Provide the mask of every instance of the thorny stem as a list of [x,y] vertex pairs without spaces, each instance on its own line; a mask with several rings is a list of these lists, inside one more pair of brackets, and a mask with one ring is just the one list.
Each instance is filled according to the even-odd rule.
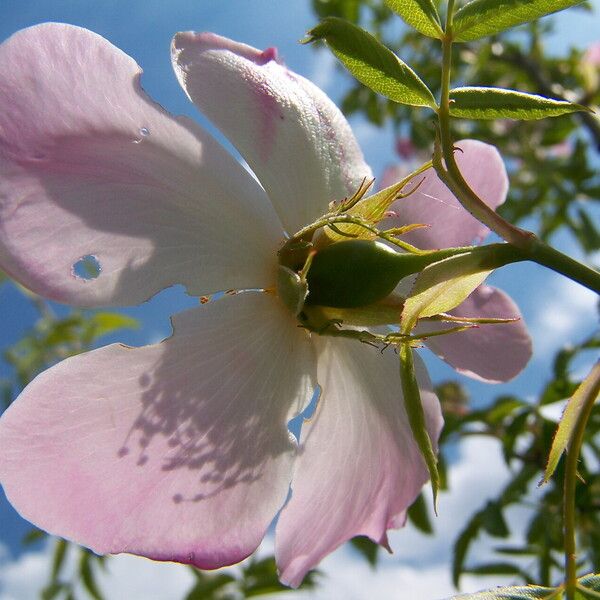
[[[600,274],[543,243],[531,232],[519,228],[506,221],[477,196],[465,181],[455,160],[450,128],[450,101],[449,97],[453,34],[452,27],[454,0],[449,0],[445,31],[442,41],[443,52],[441,98],[438,111],[439,127],[439,137],[434,154],[433,163],[439,177],[472,215],[512,245],[520,250],[526,258],[564,275],[600,294]],[[567,600],[574,600],[577,587],[575,521],[575,494],[577,478],[577,465],[586,427],[594,402],[600,391],[600,363],[597,363],[590,375],[591,384],[585,399],[585,407],[579,416],[569,446],[565,468],[564,491],[564,542],[566,578],[565,589]]]
[[565,465],[564,486],[564,544],[566,577],[565,584],[565,591],[567,600],[574,600],[577,586],[575,520],[575,498],[577,478],[577,466],[587,423],[592,411],[594,404],[600,393],[600,362],[597,362],[587,379],[580,385],[586,385],[586,390],[583,401],[583,409],[579,415],[568,447]]
[[445,31],[442,41],[443,54],[442,65],[441,97],[438,111],[439,129],[439,139],[434,153],[433,164],[439,177],[458,199],[466,210],[513,246],[522,251],[525,259],[532,261],[551,269],[600,294],[600,273],[584,265],[542,242],[533,233],[515,226],[504,219],[482,200],[470,187],[463,177],[454,157],[454,149],[450,129],[450,101],[449,97],[453,38],[452,23],[454,0],[449,0]]

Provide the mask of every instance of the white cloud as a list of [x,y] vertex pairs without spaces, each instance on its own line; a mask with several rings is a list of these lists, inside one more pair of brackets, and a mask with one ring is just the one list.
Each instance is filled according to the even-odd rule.
[[336,58],[330,51],[324,48],[319,48],[314,52],[312,62],[312,69],[308,77],[315,85],[327,93],[335,91],[331,89],[336,72]]
[[543,290],[543,295],[539,299],[539,307],[531,323],[531,330],[536,341],[536,357],[545,359],[552,354],[555,350],[574,338],[587,327],[590,328],[590,324],[597,322],[597,296],[590,290],[565,278],[560,278],[554,284]]
[[0,561],[0,600],[25,600],[38,598],[40,590],[44,586],[48,579],[50,564],[50,556],[48,550],[29,552],[21,556],[18,560],[12,561],[7,560],[8,553],[4,550],[1,554],[3,560]]

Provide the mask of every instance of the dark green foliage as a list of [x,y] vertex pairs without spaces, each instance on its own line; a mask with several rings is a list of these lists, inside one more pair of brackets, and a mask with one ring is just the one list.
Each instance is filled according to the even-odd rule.
[[[588,113],[577,113],[550,119],[522,122],[494,121],[457,121],[453,123],[455,139],[470,137],[494,144],[499,148],[509,172],[511,184],[507,201],[499,210],[503,217],[516,224],[528,219],[528,227],[534,219],[539,236],[546,241],[562,230],[569,231],[586,253],[600,249],[600,234],[597,223],[600,194],[600,174],[590,163],[592,154],[600,151],[600,118]],[[592,107],[600,105],[600,89],[597,82],[591,80],[582,63],[582,51],[572,50],[563,56],[548,55],[546,37],[553,27],[550,20],[522,25],[517,35],[501,33],[491,39],[458,44],[454,49],[453,81],[460,85],[497,86],[569,101]],[[441,45],[409,28],[400,26],[400,21],[382,2],[368,1],[350,3],[354,8],[345,15],[340,8],[345,2],[313,0],[313,6],[318,17],[342,16],[368,30],[416,71],[435,96],[439,95]],[[369,121],[378,126],[391,123],[399,136],[410,138],[424,159],[430,158],[435,131],[431,113],[404,107],[381,96],[348,77],[350,88],[340,103],[347,114],[362,113]],[[581,11],[581,18],[585,18],[586,4],[571,9]],[[562,8],[567,4],[560,2],[555,7]]]
[[[271,594],[277,592],[294,592],[279,582],[276,565],[273,556],[262,559],[251,559],[244,564],[239,574],[234,574],[219,572],[206,572],[191,568],[197,581],[185,598],[189,600],[235,600],[239,598],[248,598]],[[318,571],[312,571],[307,575],[299,589],[305,590],[315,588]]]

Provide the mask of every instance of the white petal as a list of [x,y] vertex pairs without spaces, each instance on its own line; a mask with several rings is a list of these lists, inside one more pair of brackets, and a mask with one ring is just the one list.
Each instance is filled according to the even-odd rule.
[[311,398],[314,387],[314,356],[305,331],[298,329],[278,300],[265,294],[244,293],[202,306],[174,317],[175,335],[163,343],[136,349],[113,345],[65,360],[36,378],[0,419],[0,479],[10,501],[23,516],[41,528],[104,553],[128,552],[158,559],[190,563],[203,568],[214,568],[242,560],[258,546],[269,524],[287,497],[295,449],[286,424]]
[[[176,119],[147,97],[140,85],[140,70],[135,61],[96,34],[80,28],[58,24],[45,24],[21,31],[0,46],[0,263],[13,277],[36,292],[59,301],[83,306],[139,303],[165,287],[178,283],[186,285],[190,293],[199,295],[232,288],[267,287],[275,282],[276,251],[284,232],[260,185],[211,138],[188,120]],[[82,279],[73,268],[83,256],[101,269],[97,278]]]
[[277,61],[276,50],[272,48],[261,51],[210,33],[178,33],[173,40],[172,52],[174,68],[183,87],[202,112],[213,121],[240,151],[267,191],[286,229],[291,235],[327,211],[329,201],[341,199],[354,193],[363,178],[372,176],[349,126],[343,115],[325,94],[310,82],[289,70]]
[[[428,472],[411,432],[402,398],[398,358],[391,352],[382,354],[376,349],[347,339],[315,339],[318,350],[318,380],[323,390],[315,416],[302,426],[301,453],[296,463],[292,485],[292,497],[280,515],[276,532],[276,553],[282,581],[297,587],[307,571],[315,566],[320,559],[353,536],[365,535],[377,542],[386,543],[386,529],[403,526],[406,511],[428,479]],[[420,360],[417,365],[423,403],[430,435],[436,444],[442,425],[440,406]]]

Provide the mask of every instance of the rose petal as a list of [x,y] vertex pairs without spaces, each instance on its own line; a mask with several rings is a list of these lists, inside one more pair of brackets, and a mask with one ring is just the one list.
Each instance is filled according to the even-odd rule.
[[[485,285],[478,288],[458,307],[450,313],[456,316],[462,317],[509,318],[518,317],[519,321],[503,324],[494,324],[482,325],[477,329],[469,330],[449,335],[429,338],[426,343],[428,347],[458,371],[473,378],[494,383],[506,381],[513,378],[523,370],[532,355],[531,340],[519,309],[509,296],[500,290]],[[455,326],[456,324],[431,323],[421,323],[417,328],[418,333]]]
[[[276,554],[282,582],[298,586],[306,572],[317,564],[320,559],[353,536],[366,535],[377,542],[385,543],[387,528],[403,526],[406,511],[428,479],[428,473],[411,433],[401,396],[398,360],[391,351],[382,355],[376,350],[345,339],[316,339],[318,354],[318,379],[323,389],[315,417],[302,425],[301,450],[294,471],[291,499],[281,513],[276,529]],[[442,425],[440,407],[424,369],[419,362],[419,378],[422,383],[422,399],[431,436],[436,442]]]
[[[421,248],[432,249],[466,245],[481,241],[490,230],[469,214],[431,169],[416,178],[416,182],[423,181],[415,193],[392,204],[390,209],[399,215],[385,220],[385,227],[395,227],[415,223],[428,224],[428,228],[415,230],[401,238]],[[461,149],[455,153],[456,160],[465,179],[482,200],[494,209],[505,201],[508,188],[508,177],[501,157],[496,147],[474,140],[462,140],[455,145]],[[400,174],[397,168],[391,168],[383,175],[380,187],[385,188],[399,181],[406,173]]]
[[239,150],[266,189],[286,229],[292,234],[327,211],[328,203],[353,194],[364,177],[370,177],[371,173],[345,118],[325,94],[310,82],[289,70],[278,62],[275,48],[261,51],[210,33],[185,32],[175,35],[172,47],[173,64],[181,84],[189,96],[204,114],[214,122]]
[[240,561],[256,548],[288,492],[295,449],[285,425],[312,397],[314,357],[305,332],[296,327],[279,301],[265,294],[246,293],[214,302],[174,317],[175,335],[163,343],[136,349],[113,345],[66,360],[37,377],[0,419],[0,478],[9,499],[24,517],[46,530],[89,547],[99,553],[129,552],[157,559],[190,563],[202,568],[214,568]]
[[[96,34],[80,28],[58,24],[45,24],[18,32],[0,47],[0,263],[11,275],[36,292],[59,301],[81,305],[136,304],[167,286],[182,282],[193,295],[234,288],[265,287],[274,284],[275,252],[283,231],[263,191],[253,178],[207,134],[187,120],[174,118],[147,97],[139,84],[140,70],[135,61]],[[102,269],[96,279],[78,278],[72,268],[84,256]]]

